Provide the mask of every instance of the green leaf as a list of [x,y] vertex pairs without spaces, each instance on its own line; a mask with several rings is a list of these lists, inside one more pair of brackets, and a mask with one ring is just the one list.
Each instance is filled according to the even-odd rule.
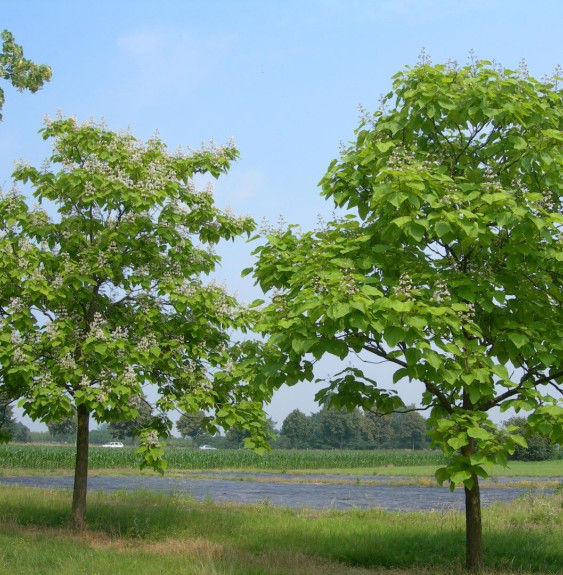
[[446,222],[437,222],[435,226],[436,233],[438,237],[442,237],[451,232],[451,230],[450,225]]
[[297,354],[302,355],[306,353],[311,350],[311,348],[319,341],[316,339],[306,339],[294,338],[291,344],[293,349]]
[[385,153],[386,152],[390,149],[394,147],[395,147],[395,143],[391,141],[387,141],[389,142],[377,142],[375,143],[375,147],[381,152]]
[[447,440],[447,444],[451,446],[456,451],[467,445],[468,445],[469,441],[466,435],[464,434],[458,437],[454,437]]
[[418,242],[421,242],[424,237],[425,232],[425,228],[421,225],[415,222],[412,222],[406,226],[406,230],[408,234]]
[[327,316],[333,319],[338,319],[344,317],[350,313],[355,309],[348,303],[337,303],[330,305],[326,312]]
[[487,462],[487,459],[485,455],[479,453],[475,453],[470,456],[470,460],[471,464],[472,465],[476,466],[481,465]]
[[98,343],[94,345],[94,349],[97,354],[101,355],[105,355],[106,352],[108,348],[107,344],[103,343]]
[[472,476],[470,472],[467,470],[461,470],[455,472],[451,474],[450,479],[451,482],[456,485],[460,485],[469,480],[471,480]]
[[528,343],[529,343],[529,340],[527,336],[523,334],[515,332],[511,332],[509,336],[511,341],[516,347],[520,349]]
[[405,335],[404,329],[396,326],[390,326],[385,329],[383,336],[385,340],[389,347],[394,348],[398,343],[404,339]]
[[492,439],[493,434],[486,430],[482,428],[476,427],[471,428],[467,429],[467,435],[472,438],[484,440]]
[[442,467],[437,469],[434,475],[438,483],[441,485],[446,481],[449,480],[449,473],[446,467]]

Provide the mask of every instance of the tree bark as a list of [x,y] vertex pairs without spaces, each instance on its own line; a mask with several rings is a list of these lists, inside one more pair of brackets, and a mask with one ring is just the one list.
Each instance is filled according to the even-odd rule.
[[84,405],[77,406],[77,420],[78,424],[77,429],[76,457],[72,506],[71,515],[71,526],[76,531],[84,530],[85,524],[86,502],[87,488],[88,468],[89,432],[89,423],[90,413]]
[[465,493],[466,531],[466,568],[471,571],[479,571],[483,565],[483,551],[482,528],[480,494],[478,478],[475,474],[473,478],[474,481],[471,489],[464,487]]

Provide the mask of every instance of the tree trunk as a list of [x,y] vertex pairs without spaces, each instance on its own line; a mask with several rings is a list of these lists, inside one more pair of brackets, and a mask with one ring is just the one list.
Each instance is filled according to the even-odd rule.
[[76,457],[73,496],[71,516],[71,525],[74,530],[79,531],[83,529],[85,525],[86,501],[87,490],[88,468],[89,430],[89,412],[84,405],[77,406],[77,420],[78,424],[77,429]]
[[474,482],[471,489],[465,488],[466,533],[466,568],[471,571],[479,571],[483,565],[483,551],[482,528],[480,494],[478,478],[475,474],[473,477]]

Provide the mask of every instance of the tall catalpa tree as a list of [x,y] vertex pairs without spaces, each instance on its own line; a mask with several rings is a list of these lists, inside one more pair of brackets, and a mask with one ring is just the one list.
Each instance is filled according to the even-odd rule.
[[263,448],[267,431],[262,410],[263,392],[243,379],[244,359],[254,344],[250,341],[231,342],[232,331],[245,332],[249,325],[249,313],[222,287],[204,278],[214,270],[220,259],[214,251],[215,244],[253,231],[255,222],[249,217],[238,217],[215,207],[211,187],[198,192],[191,181],[194,174],[208,173],[217,178],[239,154],[232,145],[206,147],[196,151],[169,153],[157,136],[143,143],[128,133],[115,133],[92,121],[79,125],[73,118],[48,121],[41,134],[54,142],[50,164],[39,169],[20,164],[13,173],[16,181],[32,184],[35,199],[48,202],[58,214],[53,221],[39,205],[30,210],[18,190],[7,192],[0,202],[1,247],[2,252],[0,362],[3,374],[2,390],[19,399],[27,416],[44,421],[63,418],[77,411],[77,450],[72,521],[78,529],[83,525],[86,500],[89,419],[106,422],[138,418],[138,400],[151,385],[157,414],[140,433],[142,463],[163,471],[166,464],[159,438],[171,430],[170,411],[194,412],[200,410],[214,413],[214,425],[243,427],[250,431],[248,447]]
[[[256,252],[258,260],[251,271],[263,290],[272,294],[271,302],[262,309],[257,330],[269,335],[269,349],[278,351],[277,369],[261,376],[272,387],[313,377],[313,363],[328,353],[343,359],[350,355],[373,356],[397,368],[393,379],[422,382],[422,406],[430,410],[429,422],[433,441],[448,457],[448,465],[437,472],[438,481],[466,489],[467,567],[478,568],[483,560],[478,477],[486,477],[489,463],[506,464],[507,456],[526,441],[514,428],[500,429],[488,415],[493,408],[530,411],[530,426],[559,443],[563,437],[563,411],[561,400],[563,377],[563,94],[560,77],[538,82],[523,70],[509,71],[481,61],[465,67],[424,63],[395,75],[393,89],[384,99],[382,109],[364,119],[356,132],[357,138],[329,168],[321,183],[324,196],[351,213],[315,231],[299,235],[291,228],[270,234]],[[334,406],[389,412],[405,405],[397,393],[352,366],[317,395],[322,400],[328,393]]]

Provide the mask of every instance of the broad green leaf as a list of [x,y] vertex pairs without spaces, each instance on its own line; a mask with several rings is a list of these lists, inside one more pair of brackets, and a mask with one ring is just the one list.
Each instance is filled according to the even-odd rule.
[[404,339],[405,333],[403,329],[399,327],[391,326],[385,329],[384,334],[384,338],[386,342],[391,348],[395,347],[398,343]]
[[477,427],[474,427],[467,429],[467,436],[477,439],[486,440],[493,438],[493,434],[486,430],[482,428]]

